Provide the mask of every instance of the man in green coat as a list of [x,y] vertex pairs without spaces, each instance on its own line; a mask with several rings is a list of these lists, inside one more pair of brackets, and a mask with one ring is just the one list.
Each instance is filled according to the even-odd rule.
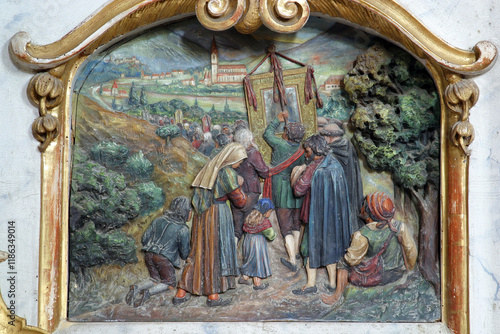
[[280,259],[282,263],[292,271],[297,271],[296,259],[298,256],[298,248],[300,244],[300,209],[302,205],[302,199],[295,196],[290,181],[292,171],[294,167],[304,164],[305,160],[302,148],[300,142],[304,136],[305,132],[304,126],[299,123],[289,123],[285,125],[283,135],[278,137],[277,133],[280,126],[289,117],[286,111],[278,114],[276,118],[268,125],[263,135],[264,139],[272,149],[271,162],[272,167],[269,172],[269,176],[266,180],[263,197],[271,198],[276,209],[276,213],[281,233],[285,241],[285,247],[289,257],[288,260],[284,258]]

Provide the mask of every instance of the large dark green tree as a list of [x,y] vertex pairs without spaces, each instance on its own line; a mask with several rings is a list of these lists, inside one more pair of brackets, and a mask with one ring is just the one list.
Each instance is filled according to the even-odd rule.
[[404,207],[409,211],[412,206],[416,207],[419,218],[419,247],[418,266],[425,279],[432,283],[439,295],[439,207],[438,203],[439,185],[439,168],[438,97],[432,81],[421,64],[399,49],[390,46],[384,47],[378,44],[371,47],[358,57],[354,67],[345,78],[345,87],[352,101],[357,104],[350,121],[354,127],[354,137],[362,154],[366,157],[366,162],[371,169],[391,173],[395,188],[396,205],[400,208]]

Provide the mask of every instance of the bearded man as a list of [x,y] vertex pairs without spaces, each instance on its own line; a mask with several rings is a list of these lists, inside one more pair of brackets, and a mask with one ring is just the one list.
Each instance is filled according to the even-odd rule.
[[293,189],[296,196],[305,196],[300,216],[301,220],[307,224],[301,247],[301,251],[306,263],[307,281],[306,285],[300,289],[293,290],[293,294],[302,295],[317,292],[316,281],[317,268],[326,267],[329,277],[329,282],[325,286],[331,290],[336,284],[336,263],[341,259],[350,243],[352,217],[349,208],[349,198],[347,184],[342,166],[334,156],[328,153],[327,143],[321,135],[313,135],[306,140],[304,144],[306,163],[304,170],[293,185]]

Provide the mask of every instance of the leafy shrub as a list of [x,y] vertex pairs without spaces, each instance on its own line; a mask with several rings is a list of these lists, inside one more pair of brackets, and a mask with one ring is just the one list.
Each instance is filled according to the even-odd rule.
[[125,146],[119,145],[113,142],[101,142],[94,146],[91,151],[91,158],[99,163],[104,165],[108,167],[114,167],[119,166],[125,163],[129,154],[129,149]]
[[73,167],[73,171],[71,187],[71,212],[74,217],[79,217],[77,221],[71,221],[75,229],[84,224],[88,221],[92,221],[99,230],[110,230],[118,228],[124,225],[129,220],[138,216],[140,211],[141,201],[136,190],[126,187],[125,177],[121,174],[114,172],[95,162],[87,161]]
[[132,156],[127,159],[126,168],[127,172],[131,174],[133,177],[141,179],[149,179],[153,173],[154,167],[152,163],[145,157],[142,151],[138,151],[140,152]]
[[144,215],[148,214],[157,210],[165,204],[166,197],[162,189],[158,187],[152,182],[144,183],[138,185],[137,190],[138,195],[141,201],[140,214]]
[[91,221],[81,229],[70,234],[70,247],[69,251],[70,259],[70,270],[77,273],[86,268],[96,266],[107,264],[117,264],[122,266],[128,263],[137,262],[135,242],[133,238],[122,231],[114,231],[106,233],[102,233],[98,231],[93,223]]

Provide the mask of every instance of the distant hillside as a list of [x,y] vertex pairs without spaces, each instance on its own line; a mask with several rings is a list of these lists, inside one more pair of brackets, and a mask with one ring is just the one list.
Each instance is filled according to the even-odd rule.
[[148,66],[144,64],[134,64],[130,63],[116,64],[105,63],[102,59],[92,60],[87,63],[83,69],[82,73],[78,76],[75,85],[75,91],[79,91],[84,83],[87,87],[97,83],[102,83],[118,79],[122,74],[126,77],[135,77],[140,78],[142,70],[143,71],[148,74],[150,71]]
[[87,96],[80,95],[74,99],[76,106],[76,114],[75,145],[88,152],[96,144],[103,141],[111,141],[128,147],[131,155],[142,150],[144,154],[155,166],[152,180],[163,189],[167,197],[166,203],[170,203],[173,198],[182,195],[187,195],[191,193],[190,185],[195,176],[208,159],[192,147],[191,143],[182,137],[174,138],[167,147],[165,141],[155,134],[157,127],[144,120],[133,117],[123,113],[109,111],[103,108]]
[[[232,30],[221,32],[209,31],[194,19],[171,24],[153,29],[104,51],[97,57],[87,63],[78,78],[75,86],[77,91],[85,81],[86,86],[118,79],[122,73],[126,77],[139,77],[142,70],[147,74],[171,72],[175,70],[187,71],[201,79],[204,69],[209,68],[212,42],[215,39],[219,54],[219,63],[244,63],[250,72],[264,57],[269,46],[274,43],[280,52],[292,58],[315,67],[318,75],[327,77],[332,71],[337,72],[344,69],[359,54],[361,49],[366,47],[366,41],[370,42],[370,36],[361,44],[357,39],[359,32],[354,29],[341,24],[332,25],[324,20],[314,19],[296,36],[280,37],[264,29],[261,34],[244,35]],[[140,64],[118,64],[105,63],[102,59],[115,58],[126,58],[136,56]],[[257,73],[261,73],[269,68],[267,61]],[[297,67],[286,61],[282,61],[285,68]]]
[[168,72],[175,70],[185,70],[205,66],[210,63],[210,54],[213,38],[215,38],[219,53],[219,61],[237,61],[241,58],[251,55],[257,55],[263,52],[268,43],[264,41],[258,41],[250,35],[242,35],[233,30],[222,32],[215,32],[206,29],[195,20],[187,20],[182,22],[169,25],[149,31],[115,48],[108,54],[118,57],[129,57],[133,55],[143,63],[148,65],[151,71],[155,73]]

